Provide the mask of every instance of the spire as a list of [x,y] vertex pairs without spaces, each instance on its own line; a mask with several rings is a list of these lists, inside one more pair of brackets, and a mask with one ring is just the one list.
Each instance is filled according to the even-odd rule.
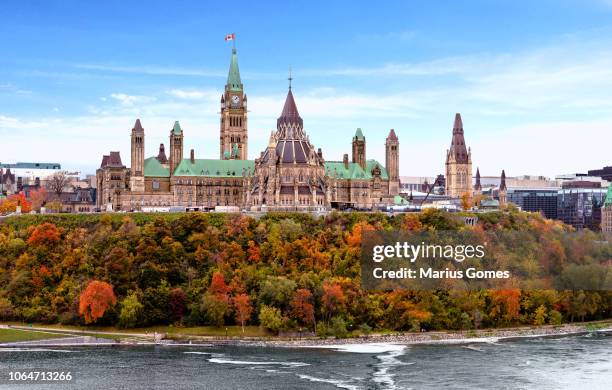
[[395,129],[391,129],[387,138],[388,142],[390,140],[397,141],[398,139],[398,138],[394,130]]
[[292,71],[290,66],[289,68],[289,75],[288,79],[289,83],[289,90],[291,90],[292,84],[291,86],[293,78],[292,77]]
[[462,119],[460,113],[456,113],[453,129],[459,129],[463,130],[463,126]]
[[477,168],[476,177],[475,175],[476,181],[474,187],[475,190],[477,191],[481,191],[482,187],[481,186],[481,179],[479,171],[479,168]]
[[175,121],[172,131],[174,134],[178,135],[182,133],[182,130],[180,126],[179,121]]
[[500,185],[500,191],[504,191],[507,189],[506,184],[506,177],[505,170],[502,170]]
[[292,124],[297,123],[301,128],[303,125],[303,121],[299,114],[292,92],[290,87],[285,102],[281,115],[277,121],[277,128],[281,123]]
[[361,128],[357,128],[354,138],[358,140],[363,140],[365,139],[363,134]]
[[136,119],[135,126],[134,124],[133,131],[144,131],[144,130],[141,124],[140,119]]
[[464,133],[462,119],[460,113],[456,113],[453,128],[453,135],[450,149],[449,154],[453,155],[457,163],[461,163],[463,164],[468,163],[469,157],[467,148],[465,144]]
[[243,87],[241,81],[239,69],[237,59],[236,49],[233,47],[231,61],[226,85],[226,89],[231,91],[238,92],[242,91]]

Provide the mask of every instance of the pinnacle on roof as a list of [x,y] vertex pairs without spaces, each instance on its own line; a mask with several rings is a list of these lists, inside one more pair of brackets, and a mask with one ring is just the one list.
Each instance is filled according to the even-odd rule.
[[476,174],[475,179],[476,177],[476,181],[474,187],[475,190],[479,191],[482,189],[481,182],[481,178],[479,170],[479,168],[477,168]]
[[179,121],[175,121],[172,131],[174,134],[178,134],[177,135],[182,133],[182,130],[180,126]]
[[160,143],[158,156],[156,158],[160,163],[165,164],[168,162],[168,161],[167,157],[165,153],[165,148],[163,143]]
[[226,88],[232,91],[242,91],[243,87],[241,81],[239,69],[237,59],[236,49],[233,47],[231,60],[227,79]]
[[358,140],[363,140],[365,139],[363,134],[361,128],[357,128],[354,138],[356,138]]
[[144,131],[144,130],[141,124],[140,119],[136,119],[135,126],[134,124],[133,130],[136,131]]

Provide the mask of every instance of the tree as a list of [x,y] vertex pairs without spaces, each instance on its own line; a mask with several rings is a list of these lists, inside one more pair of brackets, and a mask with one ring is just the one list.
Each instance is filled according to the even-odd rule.
[[139,301],[136,292],[131,291],[129,295],[125,297],[121,303],[121,310],[119,316],[119,325],[126,328],[133,327],[137,325],[143,308],[143,306]]
[[534,317],[534,325],[544,325],[546,322],[547,314],[547,310],[545,306],[541,305],[536,309]]
[[61,239],[61,234],[58,228],[52,223],[45,222],[35,227],[27,242],[28,242],[28,245],[37,246],[51,246],[57,244]]
[[244,327],[245,323],[250,317],[252,313],[252,307],[250,303],[250,297],[246,294],[238,294],[233,300],[236,316],[236,320],[240,322],[242,329],[243,334],[244,332]]
[[229,311],[229,303],[227,297],[217,294],[212,294],[208,293],[204,295],[201,308],[204,313],[210,324],[220,327],[224,325],[225,321],[225,317]]
[[19,193],[11,195],[6,199],[0,201],[0,214],[16,212],[17,206],[21,206],[21,213],[29,213],[31,210],[31,203],[28,201],[23,193]]
[[47,180],[47,189],[51,192],[55,194],[59,198],[63,191],[65,187],[69,184],[70,180],[68,176],[63,172],[57,172],[50,176]]
[[103,316],[108,309],[116,304],[116,298],[112,286],[105,282],[93,280],[88,285],[82,293],[81,292],[79,303],[79,312],[85,319],[86,324],[93,323]]
[[170,290],[169,305],[172,321],[182,321],[182,319],[186,309],[186,305],[187,297],[184,291],[179,287]]
[[210,286],[208,290],[208,293],[216,295],[225,295],[230,291],[226,283],[222,274],[216,271],[213,275]]
[[313,298],[310,290],[306,289],[297,289],[293,295],[290,306],[291,306],[291,313],[292,317],[296,319],[302,323],[308,325],[313,325],[315,321],[314,306],[312,303]]
[[322,311],[324,315],[328,318],[342,310],[344,306],[346,300],[344,294],[340,285],[336,283],[324,283],[323,288],[324,292],[322,298]]
[[41,187],[40,189],[34,190],[30,192],[30,196],[31,206],[33,210],[39,211],[41,207],[45,204],[47,197],[47,193],[45,189]]
[[461,206],[463,210],[470,210],[473,204],[470,193],[468,192],[466,192],[461,195]]
[[283,321],[280,309],[270,306],[262,305],[260,310],[259,317],[259,321],[261,326],[272,331],[272,332],[277,333],[281,329]]

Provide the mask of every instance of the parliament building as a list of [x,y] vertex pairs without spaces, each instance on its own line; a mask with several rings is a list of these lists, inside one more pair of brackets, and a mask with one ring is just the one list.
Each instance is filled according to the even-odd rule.
[[366,157],[366,138],[359,128],[352,139],[352,156],[345,154],[341,161],[326,161],[321,148],[315,147],[306,132],[290,84],[285,103],[275,129],[270,135],[268,145],[255,160],[248,160],[248,132],[247,99],[241,79],[235,49],[233,49],[227,81],[224,92],[221,97],[219,159],[198,159],[192,149],[186,157],[183,150],[185,132],[177,120],[170,131],[168,149],[162,143],[156,156],[145,157],[145,131],[140,120],[136,120],[131,132],[131,159],[129,168],[124,165],[118,151],[103,156],[101,165],[96,174],[98,193],[96,206],[102,210],[158,210],[172,208],[207,210],[229,206],[251,211],[321,211],[337,208],[371,209],[391,204],[399,193],[399,139],[392,128],[385,141],[385,165]]

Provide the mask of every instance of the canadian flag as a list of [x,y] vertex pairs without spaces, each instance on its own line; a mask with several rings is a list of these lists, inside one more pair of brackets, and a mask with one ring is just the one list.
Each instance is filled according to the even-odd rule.
[[236,34],[232,33],[225,36],[225,41],[235,40],[233,39],[235,39],[235,35]]

